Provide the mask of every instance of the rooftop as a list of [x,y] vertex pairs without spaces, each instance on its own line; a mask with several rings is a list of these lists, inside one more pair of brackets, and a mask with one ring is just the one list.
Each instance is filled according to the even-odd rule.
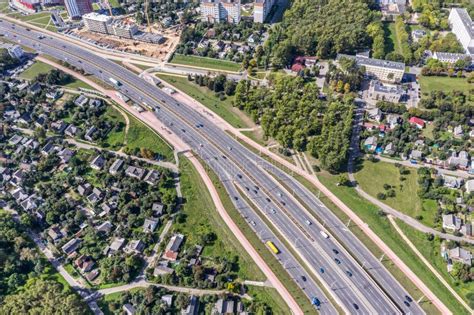
[[471,39],[474,38],[474,26],[471,18],[468,13],[466,9],[462,8],[454,8],[451,10],[454,10],[458,14],[460,18],[462,23],[467,31],[468,31],[471,38]]
[[370,58],[363,57],[359,55],[355,56],[354,55],[338,54],[336,58],[337,62],[340,58],[344,58],[355,59],[358,65],[361,66],[370,66],[386,68],[397,70],[405,70],[405,64],[400,62],[389,61],[385,60]]

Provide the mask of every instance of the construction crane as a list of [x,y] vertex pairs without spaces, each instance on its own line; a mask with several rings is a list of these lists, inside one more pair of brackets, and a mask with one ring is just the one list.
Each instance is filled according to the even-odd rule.
[[151,27],[149,18],[148,9],[149,4],[149,0],[145,0],[145,7],[144,9],[146,17],[147,23],[147,32],[150,32],[151,31]]

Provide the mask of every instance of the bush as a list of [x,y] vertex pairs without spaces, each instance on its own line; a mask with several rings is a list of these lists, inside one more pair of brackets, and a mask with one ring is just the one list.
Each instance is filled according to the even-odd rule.
[[415,219],[419,221],[420,221],[424,218],[423,217],[422,215],[419,215],[415,216]]
[[378,193],[376,197],[377,197],[377,199],[381,200],[385,200],[386,198],[386,194],[384,193]]

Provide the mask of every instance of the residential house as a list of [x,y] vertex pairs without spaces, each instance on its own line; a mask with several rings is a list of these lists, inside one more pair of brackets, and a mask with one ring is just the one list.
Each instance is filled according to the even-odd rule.
[[58,156],[63,164],[67,164],[72,157],[74,156],[75,152],[67,148],[64,148],[64,149],[59,152],[58,151]]
[[377,147],[377,138],[374,136],[369,136],[364,142],[364,146],[366,150],[371,151],[375,151]]
[[50,228],[49,227],[47,235],[53,240],[54,243],[56,243],[61,240],[64,236],[58,226],[54,226]]
[[106,162],[106,161],[101,155],[97,155],[93,160],[90,165],[91,167],[92,168],[98,171],[99,171],[105,166]]
[[196,296],[192,295],[189,301],[189,303],[187,307],[181,311],[181,315],[197,315],[199,308],[199,298]]
[[141,253],[145,248],[145,244],[140,240],[132,240],[125,246],[124,251],[127,253]]
[[415,160],[422,160],[423,158],[423,153],[421,151],[417,150],[412,150],[410,153],[410,159]]
[[97,129],[95,126],[91,126],[86,132],[84,136],[84,138],[88,141],[94,142],[92,141],[94,141],[93,137],[94,133],[98,130]]
[[169,307],[171,307],[173,302],[173,295],[169,294],[165,295],[164,294],[161,298],[162,301]]
[[91,184],[87,183],[80,185],[77,188],[78,193],[82,196],[86,196],[88,194],[92,191],[92,187]]
[[98,232],[102,232],[107,234],[110,233],[110,232],[113,227],[113,226],[110,221],[105,221],[96,227],[96,229]]
[[120,159],[116,159],[113,163],[109,169],[109,173],[113,175],[116,175],[119,171],[122,166],[123,166],[124,162],[124,161]]
[[128,166],[125,172],[126,175],[137,179],[141,180],[145,174],[146,170],[138,167],[132,166]]
[[79,130],[79,128],[78,128],[72,124],[71,124],[64,130],[64,134],[67,136],[71,137],[75,137]]
[[442,215],[443,223],[442,225],[444,229],[453,230],[460,230],[462,223],[462,219],[452,214]]
[[86,255],[82,255],[76,259],[75,262],[75,266],[83,272],[88,272],[92,270],[95,265],[95,263],[92,258],[92,257]]
[[154,215],[158,217],[162,215],[163,213],[164,205],[160,203],[156,202],[152,205],[153,216]]
[[81,94],[81,95],[78,96],[74,102],[74,104],[80,107],[82,107],[86,105],[89,99],[85,96]]
[[184,235],[180,234],[175,234],[170,240],[167,245],[163,257],[164,259],[172,261],[176,261],[177,257],[179,253],[179,249],[184,239]]
[[91,271],[85,275],[86,279],[90,282],[91,282],[97,278],[100,273],[100,270],[99,269],[95,269]]
[[149,170],[147,174],[144,179],[145,182],[151,185],[155,185],[158,181],[160,177],[160,172],[159,172],[156,170]]
[[122,308],[126,315],[134,315],[136,312],[135,308],[130,304],[128,303],[123,305],[123,308]]
[[416,117],[412,117],[409,119],[409,123],[416,126],[417,128],[422,129],[425,127],[425,121],[420,118]]
[[457,125],[459,126],[454,127],[453,131],[453,135],[458,138],[461,138],[463,135],[463,130],[462,125]]
[[382,111],[378,108],[375,108],[367,110],[367,114],[368,118],[376,121],[379,122],[382,120],[383,116],[383,115]]
[[68,255],[69,255],[76,251],[80,244],[81,244],[81,240],[77,238],[73,238],[64,245],[61,248],[64,253]]
[[469,266],[471,266],[472,262],[472,254],[471,252],[460,247],[455,247],[457,248],[450,249],[448,253],[448,256],[451,260],[459,262]]
[[59,134],[63,134],[66,129],[68,126],[64,121],[60,120],[57,121],[53,122],[52,122],[50,126],[51,129],[55,132]]
[[155,268],[153,274],[155,277],[158,276],[163,275],[170,274],[174,273],[174,269],[171,268],[166,265],[162,264],[158,264]]
[[472,223],[470,222],[467,223],[461,226],[460,232],[465,236],[472,237],[473,235],[472,227]]
[[94,187],[92,191],[92,193],[87,196],[87,200],[91,203],[94,204],[98,202],[102,199],[103,195],[102,191],[97,188]]
[[107,246],[105,250],[104,251],[104,255],[111,255],[121,250],[123,247],[126,241],[124,238],[114,238],[110,246]]
[[444,186],[450,188],[456,188],[456,189],[461,187],[463,182],[463,179],[457,178],[453,176],[445,175],[444,174],[442,175]]
[[468,168],[469,164],[469,154],[465,151],[460,151],[458,155],[454,150],[451,155],[448,159],[447,161],[448,167],[452,167],[459,168],[465,170]]
[[40,82],[36,82],[33,84],[28,88],[28,92],[33,95],[35,95],[41,92],[42,89],[40,84],[38,83]]
[[470,179],[472,180],[467,180],[465,184],[466,193],[471,194],[469,193],[474,192],[474,179]]
[[143,232],[147,233],[151,233],[154,232],[158,224],[158,222],[157,220],[149,219],[145,219],[143,227]]

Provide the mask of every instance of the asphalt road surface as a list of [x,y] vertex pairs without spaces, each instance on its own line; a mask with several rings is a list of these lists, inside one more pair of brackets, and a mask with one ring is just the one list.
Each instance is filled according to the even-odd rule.
[[[57,38],[43,37],[39,33],[4,22],[0,22],[0,29],[8,38],[69,63],[111,84],[109,78],[114,78],[122,83],[115,88],[138,103],[155,107],[156,116],[186,142],[219,176],[236,206],[247,219],[261,239],[271,238],[282,251],[278,255],[284,266],[289,262],[292,267],[287,269],[300,286],[305,285],[305,291],[313,291],[307,297],[317,296],[323,303],[323,310],[328,313],[334,313],[333,308],[311,279],[316,276],[329,290],[331,294],[346,312],[366,314],[424,313],[415,302],[407,303],[406,292],[352,233],[341,232],[342,223],[313,195],[294,179],[244,147],[226,133],[214,125],[202,115],[186,105],[178,102],[160,89],[151,85],[130,71],[116,64]],[[306,274],[301,264],[278,239],[261,218],[263,215],[297,254],[311,275]],[[286,189],[279,184],[277,178],[285,183],[305,203],[305,207]],[[249,206],[241,195],[246,195],[259,210]],[[332,236],[324,237],[321,231],[325,231],[329,235],[336,233],[343,246]],[[369,273],[360,266],[365,260],[370,262]],[[329,230],[327,230],[319,223],[314,214],[324,221]]]

